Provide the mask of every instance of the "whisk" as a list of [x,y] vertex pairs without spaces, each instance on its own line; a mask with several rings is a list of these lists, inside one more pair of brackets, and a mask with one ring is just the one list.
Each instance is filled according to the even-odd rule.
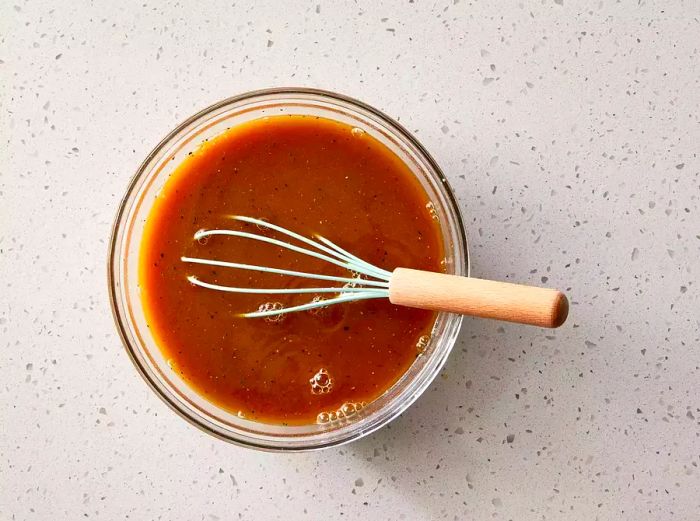
[[198,230],[193,239],[200,240],[215,236],[233,236],[264,242],[328,262],[356,274],[351,277],[334,276],[219,260],[182,256],[181,261],[188,263],[279,274],[344,284],[340,286],[289,288],[256,288],[227,286],[206,282],[193,275],[187,277],[190,283],[207,289],[235,293],[262,294],[334,294],[331,298],[314,300],[300,305],[248,312],[240,316],[250,318],[265,317],[369,299],[388,298],[392,304],[541,326],[555,329],[565,322],[568,312],[568,301],[564,294],[556,290],[398,267],[390,272],[369,263],[347,251],[324,237],[317,235],[312,239],[261,219],[235,215],[232,219],[277,232],[299,242],[302,246],[256,233],[225,229]]

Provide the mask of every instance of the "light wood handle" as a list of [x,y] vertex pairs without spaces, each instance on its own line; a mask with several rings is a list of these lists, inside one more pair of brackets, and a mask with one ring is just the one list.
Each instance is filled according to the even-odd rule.
[[432,310],[452,312],[467,315],[552,328],[560,327],[568,316],[568,300],[564,294],[556,290],[424,271],[402,268],[396,268],[393,273],[389,285],[389,299],[393,304]]

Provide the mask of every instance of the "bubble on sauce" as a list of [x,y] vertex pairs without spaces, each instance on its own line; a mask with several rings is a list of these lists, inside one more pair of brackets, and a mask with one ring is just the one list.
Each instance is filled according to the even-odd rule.
[[439,221],[439,216],[436,209],[434,204],[432,202],[428,202],[425,206],[429,213],[432,219],[436,221]]
[[361,280],[365,280],[366,278],[364,274],[358,271],[353,270],[349,270],[352,278]]
[[[265,231],[269,231],[270,229],[269,227],[264,225],[265,224],[256,223],[255,226],[260,230]],[[269,223],[269,219],[265,217],[258,217],[258,221],[262,221],[265,223]]]
[[[324,314],[328,309],[329,306],[319,306],[321,307],[313,308],[306,311],[310,314],[316,316]],[[315,296],[311,302],[314,303],[319,303],[328,300],[320,296]]]
[[269,237],[273,237],[276,232],[266,224],[270,223],[270,219],[266,217],[257,217],[258,220],[263,222],[247,223],[248,226],[254,227],[253,233],[264,236]]
[[354,288],[358,286],[358,284],[362,284],[363,281],[368,279],[361,273],[353,270],[349,270],[352,279],[356,279],[356,282],[347,282],[341,287],[346,288]]
[[333,379],[325,368],[321,368],[309,381],[311,385],[311,390],[312,394],[327,394],[332,390],[334,381]]
[[418,340],[416,344],[416,349],[419,355],[425,352],[428,347],[430,343],[431,337],[430,335],[422,335]]
[[324,424],[340,422],[356,415],[360,410],[366,406],[366,402],[344,402],[338,409],[330,411],[322,411],[317,416],[317,424]]
[[357,127],[353,127],[351,131],[351,134],[355,137],[359,137],[357,138],[364,136],[365,132],[363,129]]
[[339,411],[346,417],[350,417],[356,414],[363,407],[362,403],[358,402],[346,402],[340,407]]
[[[259,306],[257,312],[264,312],[276,310],[280,310],[285,306],[280,302],[265,302]],[[282,321],[286,318],[286,314],[277,314],[263,317],[266,322],[271,323],[278,323]]]
[[239,410],[236,415],[237,415],[238,418],[245,419],[246,417],[245,413],[243,411]]
[[209,241],[210,236],[206,235],[202,236],[202,234],[207,231],[203,229],[201,229],[196,232],[194,236],[197,241],[200,245],[206,245]]

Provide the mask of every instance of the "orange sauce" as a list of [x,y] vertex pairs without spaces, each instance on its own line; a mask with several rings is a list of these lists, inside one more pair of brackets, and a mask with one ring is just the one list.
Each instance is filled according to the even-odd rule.
[[369,262],[388,270],[399,266],[440,271],[444,252],[439,226],[429,215],[427,194],[406,165],[384,145],[367,134],[342,123],[310,116],[275,116],[244,123],[201,145],[178,166],[153,204],[146,225],[139,258],[139,285],[149,327],[172,368],[198,393],[222,408],[256,421],[283,424],[315,423],[318,413],[336,411],[346,404],[368,403],[383,393],[406,371],[419,353],[417,346],[422,335],[429,335],[436,317],[434,312],[392,306],[387,299],[368,300],[285,315],[277,319],[241,318],[240,313],[257,310],[262,304],[278,302],[286,306],[309,302],[315,295],[258,295],[226,293],[194,286],[185,279],[189,274],[209,283],[253,287],[314,287],[323,282],[274,274],[182,263],[182,255],[345,276],[349,273],[341,268],[278,247],[246,239],[216,236],[200,243],[192,238],[198,229],[237,229],[284,238],[269,231],[231,220],[231,214],[262,218],[308,237],[318,233]]

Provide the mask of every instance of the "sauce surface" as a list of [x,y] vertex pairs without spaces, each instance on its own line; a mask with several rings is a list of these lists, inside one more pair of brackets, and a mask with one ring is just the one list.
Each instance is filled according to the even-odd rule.
[[309,116],[275,116],[244,123],[201,145],[179,165],[155,200],[146,223],[139,259],[139,283],[148,325],[170,365],[198,393],[222,408],[256,421],[289,425],[315,423],[318,415],[369,402],[381,395],[408,369],[420,351],[421,336],[429,335],[437,314],[432,312],[394,306],[386,299],[367,300],[270,318],[240,318],[239,313],[258,310],[262,304],[280,303],[286,306],[309,302],[315,295],[259,295],[227,293],[194,286],[185,279],[189,274],[209,283],[248,287],[296,287],[338,284],[273,274],[183,263],[182,255],[344,276],[349,272],[322,261],[261,242],[233,237],[211,237],[201,243],[192,238],[199,229],[240,229],[286,240],[272,231],[229,219],[232,214],[265,219],[308,237],[318,233],[359,257],[390,271],[399,266],[442,272],[443,246],[438,223],[431,218],[427,194],[405,164],[385,146],[361,130],[331,120]]

